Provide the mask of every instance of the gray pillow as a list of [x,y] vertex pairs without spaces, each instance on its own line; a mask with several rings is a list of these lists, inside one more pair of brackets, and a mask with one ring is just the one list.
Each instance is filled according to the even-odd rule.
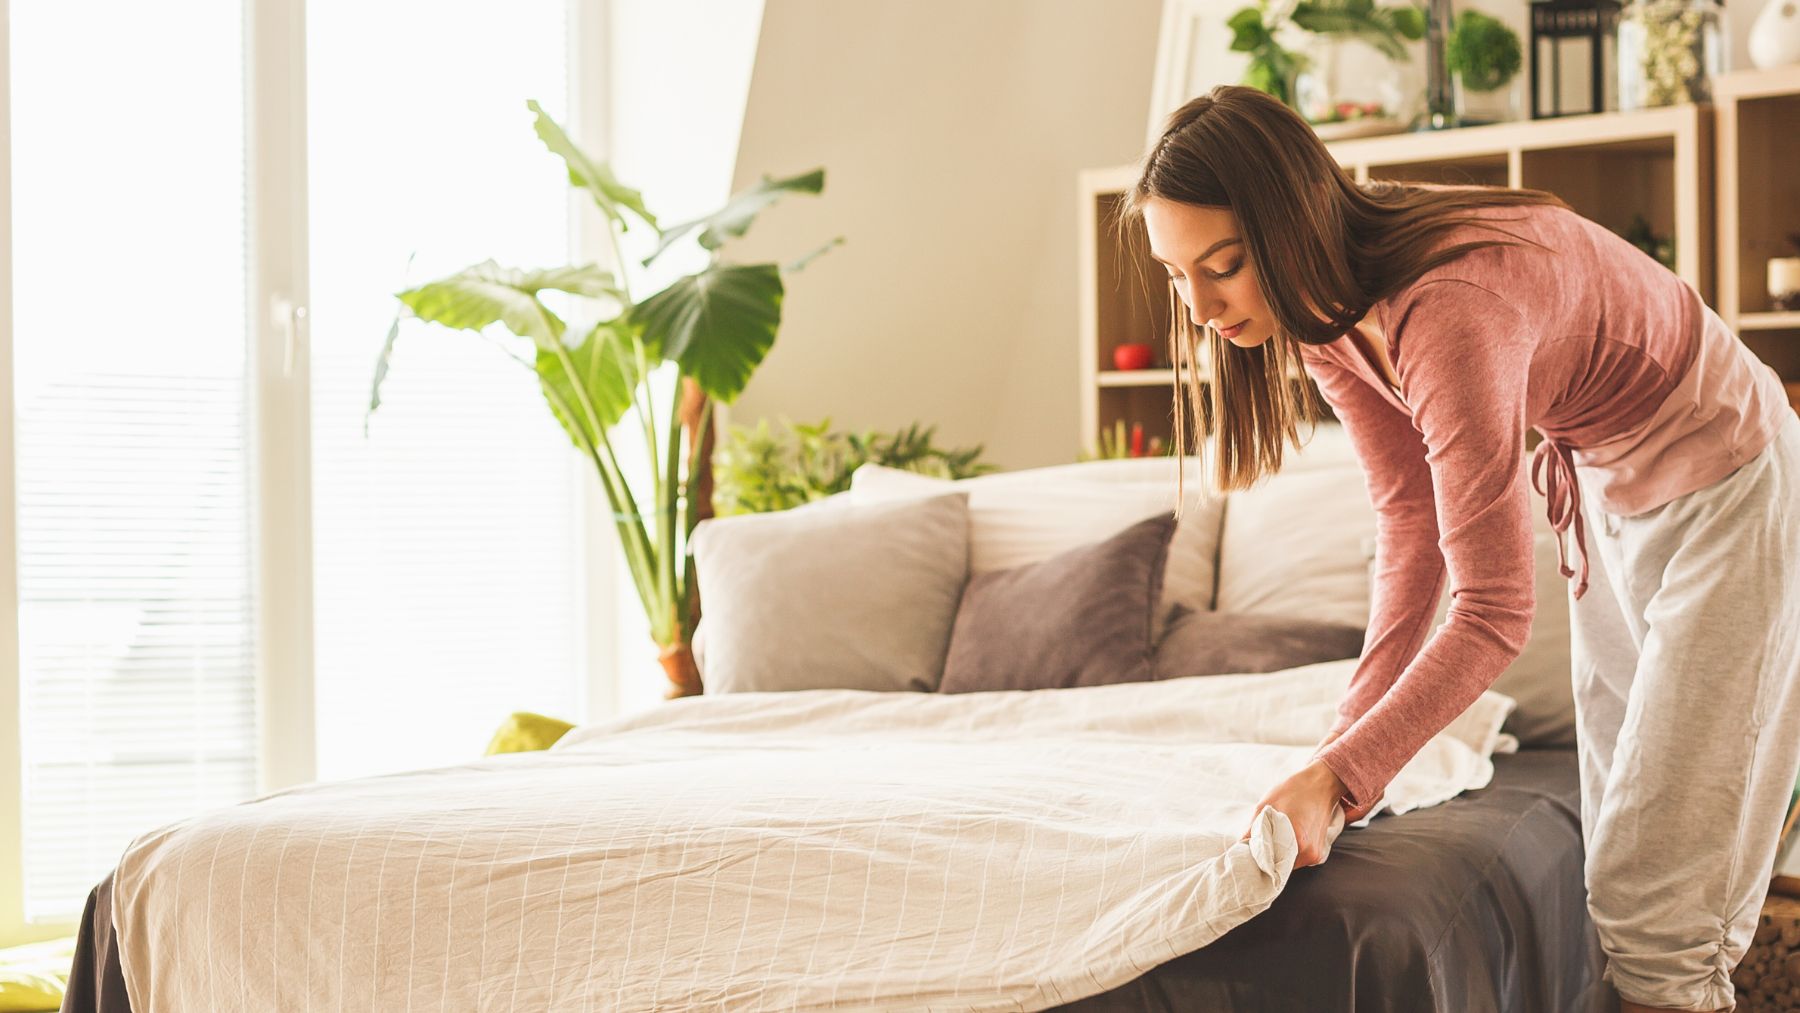
[[1167,630],[1155,650],[1152,669],[1156,680],[1208,675],[1269,672],[1322,662],[1360,657],[1365,632],[1361,626],[1306,618],[1247,613],[1203,612],[1172,608]]
[[834,498],[790,510],[707,519],[697,525],[691,542],[704,616],[695,635],[705,646],[695,654],[706,693],[834,688],[931,691],[937,687],[960,598],[968,576],[968,493],[960,491],[921,499],[857,504]]
[[1043,689],[1150,680],[1151,626],[1175,520],[1172,511],[1143,520],[1102,541],[1063,552],[1040,562],[974,576],[966,589],[953,628],[940,692]]

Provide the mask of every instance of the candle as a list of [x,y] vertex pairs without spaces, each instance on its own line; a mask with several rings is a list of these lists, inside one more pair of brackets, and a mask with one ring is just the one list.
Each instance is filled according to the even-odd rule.
[[1800,295],[1800,257],[1770,258],[1767,269],[1768,295],[1778,305],[1794,301],[1795,297]]

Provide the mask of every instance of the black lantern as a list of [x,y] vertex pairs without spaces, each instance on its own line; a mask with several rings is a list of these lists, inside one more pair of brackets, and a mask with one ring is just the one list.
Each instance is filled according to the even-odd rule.
[[[1531,111],[1533,119],[1601,112],[1617,108],[1617,90],[1615,77],[1617,34],[1621,5],[1617,0],[1542,0],[1530,3]],[[1564,109],[1562,79],[1565,72],[1573,74],[1585,71],[1589,79],[1589,96],[1585,107]]]

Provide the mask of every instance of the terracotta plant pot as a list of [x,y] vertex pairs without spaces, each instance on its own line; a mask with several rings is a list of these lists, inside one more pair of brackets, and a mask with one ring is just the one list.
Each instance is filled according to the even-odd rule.
[[674,699],[687,696],[699,695],[704,691],[690,645],[686,644],[675,644],[662,650],[659,654],[659,660],[670,682],[665,694],[665,699]]

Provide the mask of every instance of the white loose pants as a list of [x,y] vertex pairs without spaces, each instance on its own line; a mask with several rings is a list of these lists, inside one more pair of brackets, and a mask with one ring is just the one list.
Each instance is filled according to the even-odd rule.
[[1800,417],[1788,415],[1771,446],[1722,480],[1639,515],[1614,515],[1585,502],[1591,572],[1588,593],[1570,603],[1588,905],[1608,960],[1605,976],[1624,999],[1652,1006],[1689,1010],[1723,1010],[1735,1004],[1730,974],[1748,950],[1772,872],[1777,838],[1800,766]]

